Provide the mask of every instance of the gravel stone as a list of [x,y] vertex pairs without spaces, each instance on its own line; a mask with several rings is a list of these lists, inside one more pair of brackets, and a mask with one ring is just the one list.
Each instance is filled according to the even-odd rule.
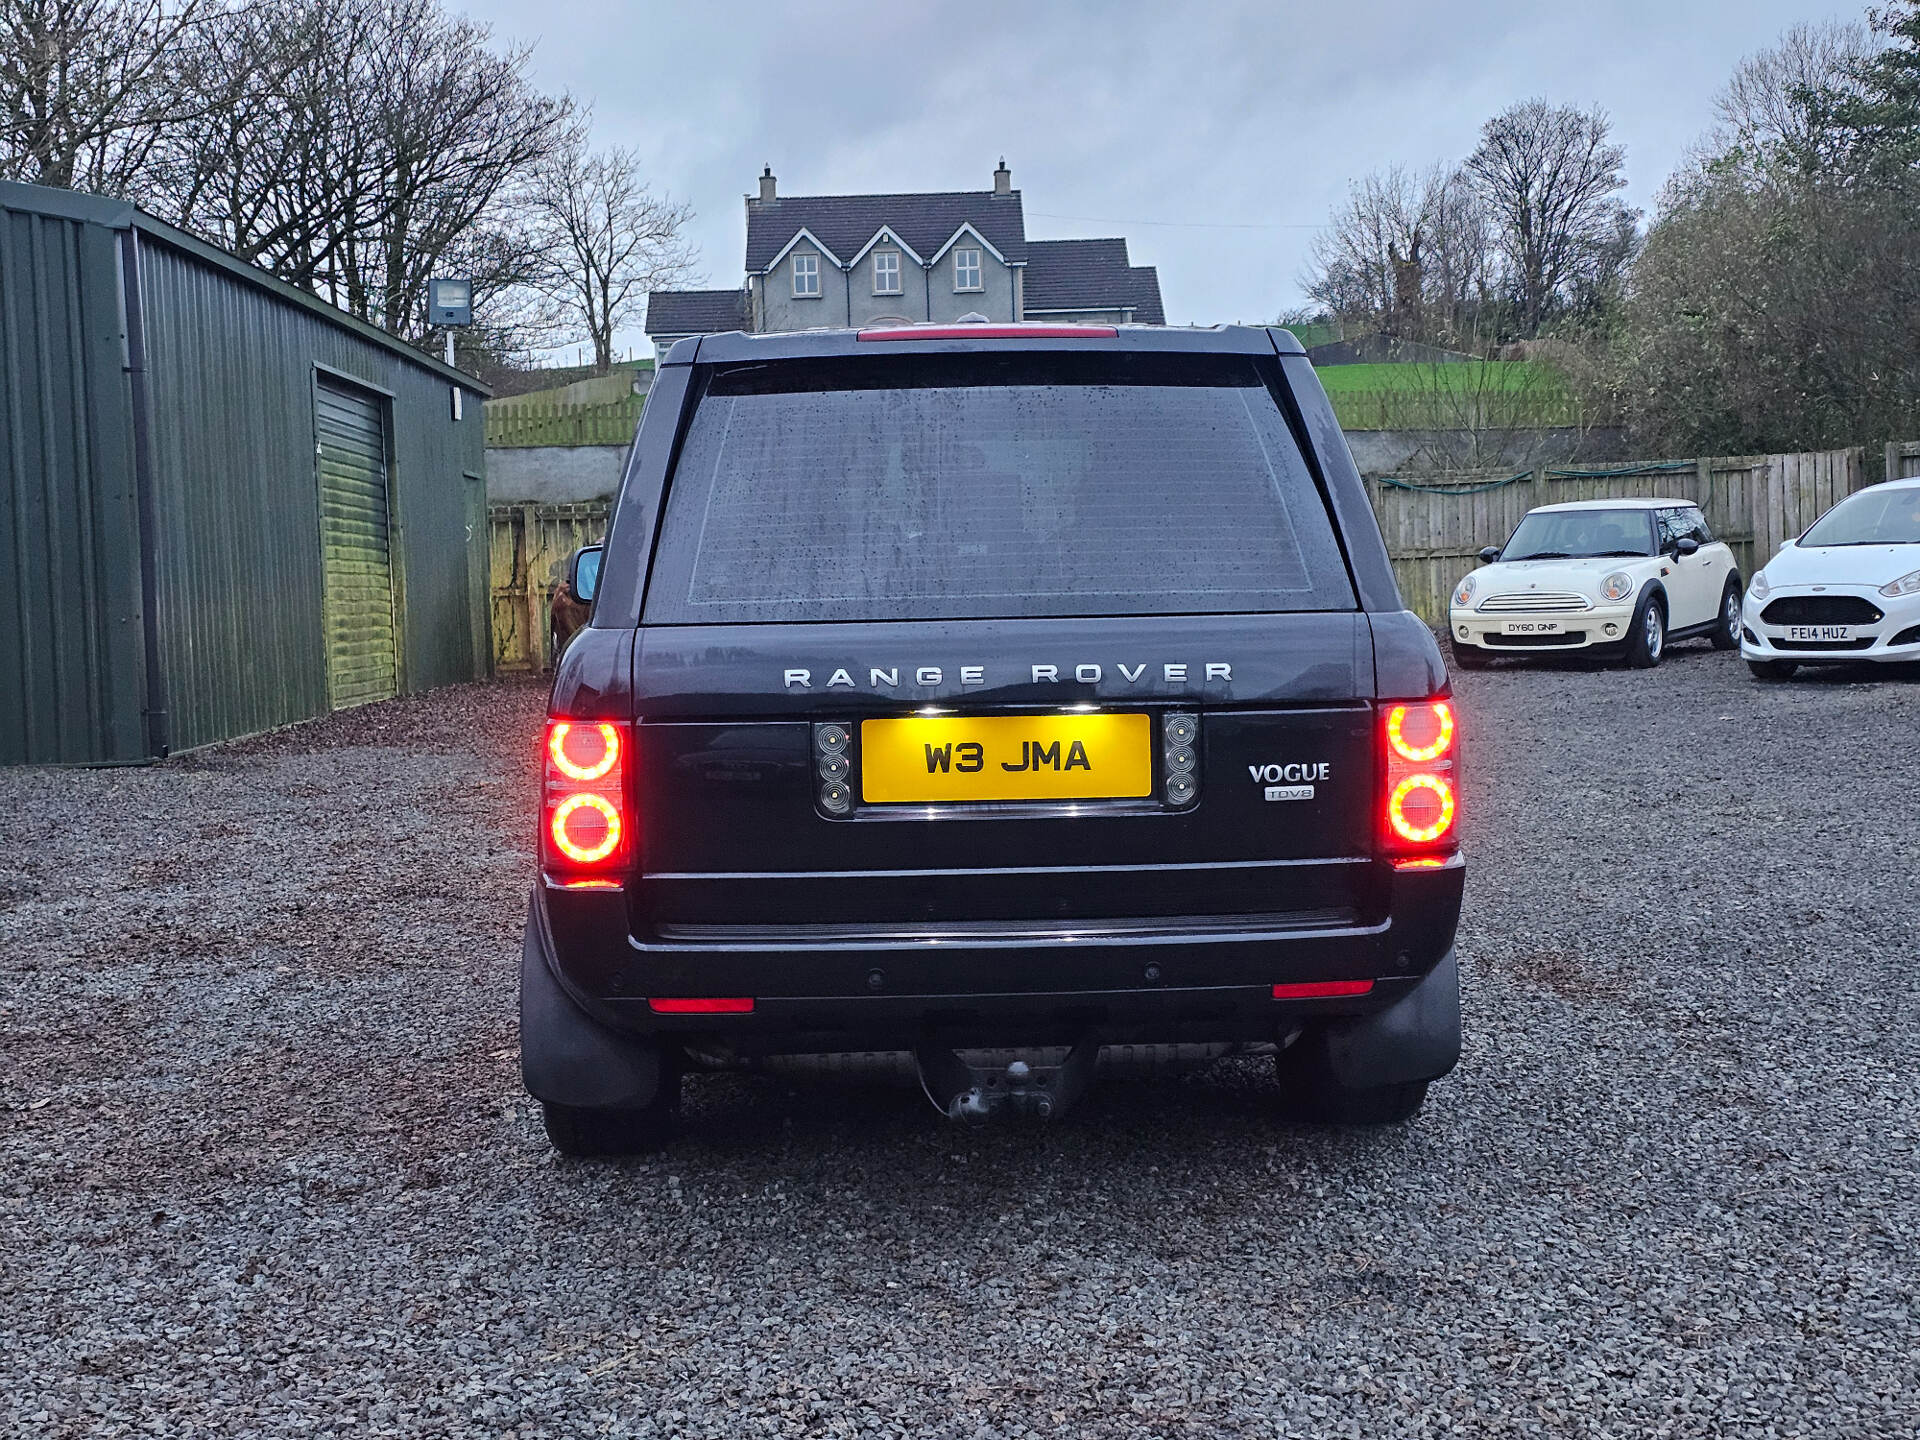
[[556,1158],[518,1084],[514,994],[544,691],[526,682],[469,686],[394,702],[140,770],[0,771],[0,1435],[709,1436],[1906,1436],[1920,1430],[1915,1253],[1920,1250],[1920,1023],[1915,996],[1920,687],[1910,675],[1814,675],[1763,687],[1734,658],[1683,645],[1655,672],[1507,667],[1462,676],[1470,887],[1460,943],[1469,1027],[1464,1062],[1411,1125],[1335,1133],[1280,1123],[1269,1067],[1236,1060],[1185,1073],[1110,1076],[1054,1128],[954,1129],[902,1078],[696,1076],[687,1083],[686,1136],[664,1155],[611,1164]]

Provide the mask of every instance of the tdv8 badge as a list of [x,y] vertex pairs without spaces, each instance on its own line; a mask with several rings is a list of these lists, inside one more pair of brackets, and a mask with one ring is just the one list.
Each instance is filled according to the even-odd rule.
[[1247,767],[1254,783],[1263,787],[1265,801],[1269,802],[1311,800],[1316,795],[1315,783],[1330,779],[1330,762],[1297,762],[1287,763],[1252,764]]

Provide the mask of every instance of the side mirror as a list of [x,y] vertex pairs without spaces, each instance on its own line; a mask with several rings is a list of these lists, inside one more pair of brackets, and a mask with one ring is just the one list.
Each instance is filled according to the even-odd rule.
[[568,587],[574,598],[581,603],[591,605],[597,593],[604,550],[603,545],[590,545],[576,550],[569,563]]
[[1501,547],[1489,546],[1482,549],[1477,553],[1482,564],[1492,564],[1497,562],[1501,554]]
[[1675,547],[1677,554],[1682,557],[1688,557],[1697,553],[1701,548],[1699,542],[1689,535],[1678,540]]

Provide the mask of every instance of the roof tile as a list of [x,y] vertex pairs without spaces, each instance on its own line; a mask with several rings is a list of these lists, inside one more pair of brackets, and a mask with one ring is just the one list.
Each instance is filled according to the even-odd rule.
[[716,333],[747,329],[749,322],[747,295],[743,289],[651,293],[648,300],[645,329],[650,336]]
[[1131,266],[1124,237],[1029,242],[1023,301],[1028,312],[1133,307],[1136,323],[1166,324],[1155,266]]
[[850,261],[884,225],[926,261],[964,224],[969,224],[1010,262],[1023,262],[1028,256],[1020,191],[1002,195],[992,191],[836,196],[801,196],[764,201],[750,197],[747,203],[748,231],[745,265],[748,271],[764,271],[803,227],[842,262]]

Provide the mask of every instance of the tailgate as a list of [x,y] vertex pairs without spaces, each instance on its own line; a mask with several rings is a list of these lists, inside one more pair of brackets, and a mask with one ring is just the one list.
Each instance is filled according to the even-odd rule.
[[[641,882],[632,889],[636,933],[687,939],[757,926],[788,933],[937,934],[983,927],[1163,927],[1260,916],[1276,924],[1351,923],[1364,907],[1374,775],[1371,709],[1371,646],[1359,614],[845,625],[645,628],[635,654]],[[874,794],[920,793],[872,784],[863,723],[934,720],[928,751],[974,734],[1004,747],[982,763],[1011,770],[1031,753],[1053,764],[1043,799],[1005,799],[1016,776],[982,775],[999,783],[991,800],[971,801],[943,774],[940,800],[876,802]],[[1111,795],[1070,774],[1072,737],[1094,721],[1124,749],[1127,776]],[[1168,717],[1190,717],[1197,728],[1184,756]],[[837,763],[821,745],[829,725],[847,737]],[[910,726],[903,753],[916,764],[921,748]],[[1020,735],[1056,738],[1023,753]]]

